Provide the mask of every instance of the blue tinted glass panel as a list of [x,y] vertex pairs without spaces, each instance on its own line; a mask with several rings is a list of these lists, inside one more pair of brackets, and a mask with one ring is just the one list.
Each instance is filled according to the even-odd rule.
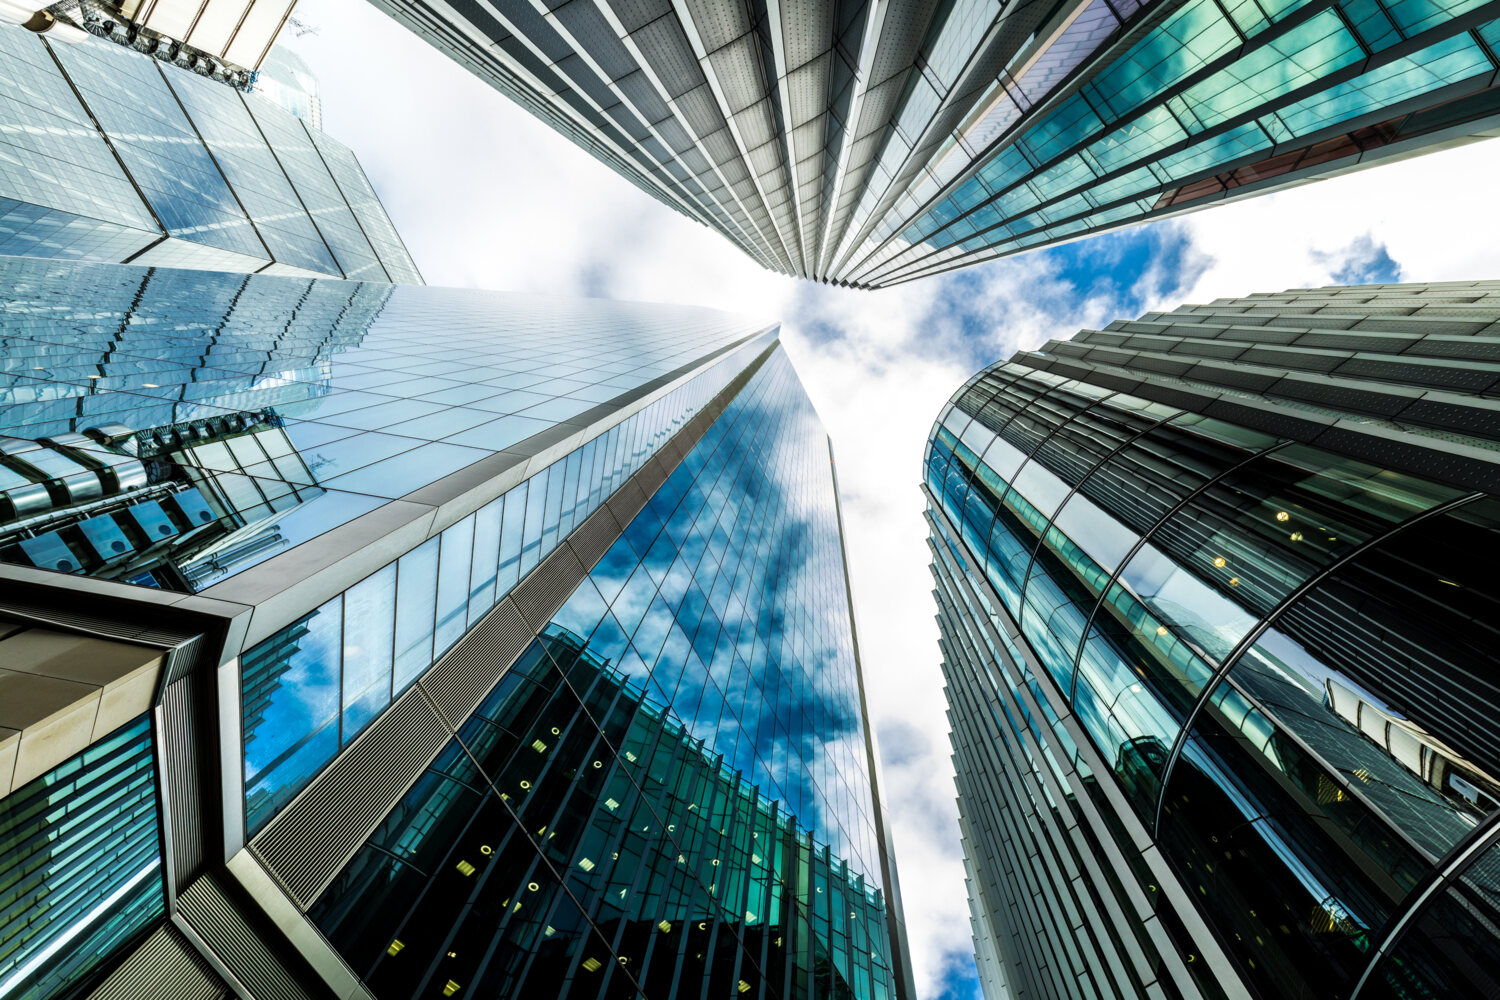
[[397,573],[397,566],[392,563],[347,591],[344,600],[344,633],[342,691],[343,713],[341,741],[347,745],[391,700]]
[[289,801],[305,782],[336,754],[339,746],[342,595],[244,653],[241,663],[247,830],[257,830]]
[[395,649],[394,688],[401,691],[432,663],[440,538],[433,538],[400,558],[398,564],[396,619],[394,633]]

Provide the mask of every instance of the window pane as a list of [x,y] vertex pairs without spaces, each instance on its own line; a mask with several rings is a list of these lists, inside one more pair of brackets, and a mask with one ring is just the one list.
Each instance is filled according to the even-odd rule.
[[499,567],[497,577],[497,598],[507,593],[518,582],[526,508],[528,484],[524,482],[508,491],[504,498],[504,509],[499,554]]
[[436,603],[438,558],[440,539],[433,538],[400,558],[398,565],[395,647],[394,690],[399,692],[431,664],[433,657],[433,633]]
[[538,563],[540,556],[544,509],[550,470],[544,470],[528,479],[528,497],[526,507],[523,547],[520,562],[520,574],[523,576]]
[[468,607],[468,627],[472,628],[484,614],[492,608],[496,600],[495,585],[500,541],[502,514],[504,497],[491,502],[476,512]]
[[439,577],[438,581],[434,656],[439,658],[466,630],[470,567],[474,530],[474,520],[471,516],[446,529],[441,536]]
[[342,605],[342,595],[253,647],[242,660],[242,701],[247,830],[253,833],[274,815],[338,751],[340,703],[339,685]]
[[390,702],[392,690],[392,649],[394,637],[397,565],[392,563],[348,590],[345,595],[345,610],[342,693],[343,709],[342,743],[347,744]]

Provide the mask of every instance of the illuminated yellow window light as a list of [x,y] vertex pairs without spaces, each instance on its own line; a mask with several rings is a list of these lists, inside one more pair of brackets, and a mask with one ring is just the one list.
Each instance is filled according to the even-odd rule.
[[738,983],[738,992],[742,994],[748,992],[751,988],[751,984],[741,979]]
[[666,920],[661,920],[657,926],[664,933],[669,933],[672,928],[672,924]]
[[586,971],[591,972],[597,971],[601,967],[602,963],[597,958],[589,957],[583,961],[582,966]]
[[394,939],[387,950],[387,954],[391,956],[397,955],[405,946],[403,942],[398,939]]
[[534,750],[540,753],[546,751],[547,745],[539,739],[537,739],[530,745]]
[[595,863],[590,859],[584,856],[578,863],[578,867],[579,867],[586,872],[591,872],[595,867]]
[[608,798],[604,803],[605,807],[611,811],[617,810],[620,805],[618,801],[613,798]]
[[443,996],[452,996],[458,992],[461,988],[460,984],[450,978],[445,985],[443,991]]
[[476,870],[475,866],[465,860],[461,860],[456,866],[457,870],[462,874],[466,876],[471,876]]

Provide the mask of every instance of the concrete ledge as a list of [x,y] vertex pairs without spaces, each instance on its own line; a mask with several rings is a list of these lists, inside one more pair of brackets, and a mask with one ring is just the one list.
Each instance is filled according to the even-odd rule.
[[0,797],[42,775],[150,708],[166,657],[161,649],[37,628],[19,628],[0,637]]

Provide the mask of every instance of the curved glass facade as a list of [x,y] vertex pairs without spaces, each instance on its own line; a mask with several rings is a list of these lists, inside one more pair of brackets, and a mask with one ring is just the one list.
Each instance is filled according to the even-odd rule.
[[[1455,995],[1380,957],[1391,936],[1460,852],[1488,834],[1500,805],[1500,761],[1490,707],[1499,688],[1491,606],[1499,593],[1476,568],[1472,553],[1500,550],[1500,503],[1483,491],[1418,473],[1410,452],[1394,446],[1385,465],[1310,442],[1304,424],[1267,403],[1258,426],[1206,414],[1179,381],[1126,365],[1054,365],[1053,346],[983,371],[957,394],[933,427],[926,468],[950,689],[965,689],[968,708],[1008,706],[1007,728],[1054,768],[1070,802],[1052,802],[1060,821],[1114,840],[1137,887],[1094,883],[1100,951],[1138,992],[1167,973],[1183,991],[1218,996],[1227,973],[1261,997],[1350,997],[1363,977],[1415,995]],[[1464,304],[1469,318],[1500,317],[1500,305],[1483,288],[1464,299],[1430,297],[1418,286],[1340,299],[1335,292],[1288,294],[1287,301],[1220,303],[1208,308],[1244,327],[1359,326],[1359,334],[1320,333],[1329,355],[1371,346],[1387,313],[1426,315],[1435,336],[1442,307]],[[983,729],[956,723],[960,790],[989,784],[988,799],[1021,794],[1036,779],[983,762],[977,751]],[[1162,924],[1164,936],[1147,935],[1142,962],[1104,921],[1100,892]],[[1406,341],[1408,365],[1445,366],[1431,341]],[[1039,972],[1013,953],[1010,974],[1025,983]],[[1026,676],[1031,698],[1005,692],[1012,671]],[[1207,320],[1174,313],[1184,329]]]

